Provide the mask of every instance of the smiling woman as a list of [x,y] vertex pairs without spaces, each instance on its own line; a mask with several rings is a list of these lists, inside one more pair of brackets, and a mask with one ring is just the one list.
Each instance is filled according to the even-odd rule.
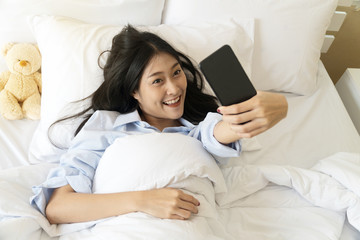
[[214,97],[203,92],[203,79],[198,71],[187,57],[173,48],[165,41],[156,35],[148,32],[140,32],[128,25],[119,34],[114,37],[112,47],[104,69],[104,81],[101,85],[90,97],[91,103],[88,109],[71,117],[78,117],[90,112],[75,133],[76,137],[68,151],[60,157],[61,166],[55,169],[50,173],[46,182],[39,186],[35,186],[32,204],[45,214],[51,223],[63,223],[87,221],[133,212],[143,212],[160,218],[187,219],[193,214],[197,214],[199,202],[195,197],[178,189],[164,188],[141,191],[119,192],[107,194],[92,194],[93,181],[97,167],[104,153],[117,139],[132,135],[167,132],[172,134],[179,133],[195,138],[201,142],[200,146],[212,154],[222,157],[238,156],[241,149],[238,135],[231,145],[221,145],[213,134],[215,125],[221,124],[221,114],[214,113],[218,106]]

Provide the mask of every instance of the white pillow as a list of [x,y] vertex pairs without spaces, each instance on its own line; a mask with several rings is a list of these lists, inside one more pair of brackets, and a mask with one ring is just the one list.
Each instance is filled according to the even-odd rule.
[[323,43],[325,33],[337,4],[337,0],[271,0],[265,1],[259,0],[167,0],[164,8],[162,24],[182,24],[192,26],[200,21],[226,19],[230,17],[255,18],[255,39],[252,69],[252,80],[257,90],[272,90],[306,95],[312,93],[316,87],[316,76],[321,47]]
[[147,190],[168,187],[178,183],[191,176],[195,176],[201,178],[206,178],[211,181],[214,185],[215,192],[225,192],[226,188],[225,181],[222,173],[215,160],[203,147],[202,143],[197,139],[178,133],[152,133],[146,134],[131,135],[116,139],[112,145],[108,147],[100,161],[96,170],[93,182],[93,193],[108,193]]
[[[30,162],[47,161],[58,161],[54,158],[60,150],[53,147],[49,142],[47,135],[47,129],[51,123],[63,116],[62,110],[69,103],[86,97],[96,90],[103,80],[102,71],[97,64],[98,57],[101,52],[110,48],[112,37],[120,32],[123,26],[100,25],[86,23],[75,19],[56,16],[41,16],[30,17],[30,24],[38,43],[42,56],[42,76],[43,82],[41,114],[41,121],[30,145]],[[231,46],[242,63],[246,72],[251,76],[251,69],[253,42],[253,35],[247,34],[253,32],[253,19],[232,20],[216,24],[204,23],[197,27],[175,26],[162,25],[151,27],[142,27],[141,30],[148,30],[157,34],[167,40],[175,47],[198,62],[226,43]],[[65,130],[59,130],[56,138],[65,139],[63,147],[67,148],[73,135],[72,126],[65,125]],[[101,60],[101,65],[105,64],[105,55]]]
[[[131,23],[135,25],[156,25],[160,24],[162,11],[164,4],[164,0],[113,0],[109,1],[99,0],[63,0],[59,1],[53,0],[0,0],[0,46],[2,46],[7,42],[35,42],[35,39],[27,23],[27,19],[28,15],[43,14],[58,15],[72,17],[93,23],[104,24],[122,24]],[[3,58],[0,58],[0,72],[7,69]]]

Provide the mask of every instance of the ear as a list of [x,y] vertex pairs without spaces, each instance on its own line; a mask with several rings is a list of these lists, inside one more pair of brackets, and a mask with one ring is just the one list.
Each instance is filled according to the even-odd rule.
[[3,56],[6,56],[8,52],[15,44],[16,43],[10,42],[12,43],[7,43],[2,47],[1,52]]
[[134,91],[132,95],[136,100],[139,100],[139,95],[138,91]]

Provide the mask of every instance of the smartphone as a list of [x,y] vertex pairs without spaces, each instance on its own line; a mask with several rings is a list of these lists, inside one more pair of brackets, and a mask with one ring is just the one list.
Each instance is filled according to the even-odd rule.
[[257,94],[256,90],[247,75],[233,51],[229,45],[224,45],[209,56],[200,62],[199,67],[222,106],[227,106],[245,101],[251,98]]

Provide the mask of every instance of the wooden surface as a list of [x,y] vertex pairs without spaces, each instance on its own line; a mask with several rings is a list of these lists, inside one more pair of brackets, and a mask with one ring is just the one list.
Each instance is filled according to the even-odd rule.
[[338,32],[333,32],[329,31],[328,34],[334,35],[335,37],[334,41],[331,46],[327,52],[321,55],[321,59],[330,76],[334,83],[338,81],[347,68],[360,68],[360,11],[354,6],[349,7],[338,7],[337,10],[342,11],[348,13],[342,26]]

